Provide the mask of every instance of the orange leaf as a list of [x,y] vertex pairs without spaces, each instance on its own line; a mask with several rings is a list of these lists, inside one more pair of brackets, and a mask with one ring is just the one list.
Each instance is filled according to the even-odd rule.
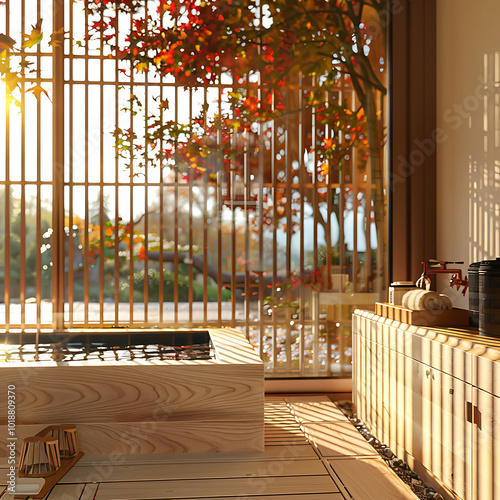
[[42,87],[38,84],[36,85],[35,85],[26,91],[33,93],[38,100],[43,92],[47,97],[50,101],[51,100],[47,91]]
[[15,42],[10,36],[3,34],[0,33],[0,49],[7,49],[9,50],[14,48]]
[[43,37],[43,33],[41,31],[42,19],[40,18],[36,25],[32,25],[32,30],[30,35],[22,34],[25,39],[22,45],[22,48],[30,48],[35,45],[40,43]]
[[60,29],[56,31],[51,34],[51,38],[49,42],[49,45],[55,48],[61,46],[62,41],[64,40],[64,36],[66,33],[64,30],[64,28],[60,28]]

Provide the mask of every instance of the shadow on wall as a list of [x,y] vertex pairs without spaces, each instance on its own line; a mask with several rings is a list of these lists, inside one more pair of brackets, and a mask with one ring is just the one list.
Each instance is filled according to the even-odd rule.
[[483,133],[484,151],[481,157],[469,156],[469,255],[472,262],[500,257],[500,52],[484,54],[484,99],[482,103],[483,111],[483,122],[482,127]]

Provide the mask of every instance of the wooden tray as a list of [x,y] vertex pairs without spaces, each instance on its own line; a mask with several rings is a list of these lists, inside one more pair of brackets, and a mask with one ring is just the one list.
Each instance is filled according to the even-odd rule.
[[420,326],[469,326],[469,311],[462,309],[437,310],[415,311],[391,304],[376,302],[375,313],[380,316],[395,320],[405,324]]
[[28,496],[25,494],[15,494],[14,499],[24,499],[28,498],[33,499],[44,499],[47,495],[52,489],[67,472],[82,458],[84,454],[83,452],[78,452],[73,458],[69,459],[61,459],[61,465],[53,475],[48,476],[44,478],[44,483],[40,490],[37,494],[29,494]]

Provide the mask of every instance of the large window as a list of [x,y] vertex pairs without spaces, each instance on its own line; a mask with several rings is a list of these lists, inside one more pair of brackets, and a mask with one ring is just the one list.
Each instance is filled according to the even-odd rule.
[[17,87],[2,81],[0,140],[5,153],[0,156],[1,305],[0,320],[11,333],[49,328],[124,326],[232,326],[245,331],[265,361],[270,375],[312,376],[350,373],[350,314],[355,307],[373,303],[386,285],[386,182],[384,150],[386,81],[384,2],[318,1],[111,1],[8,1],[0,7],[0,30],[16,43],[2,55],[2,72],[19,76]]

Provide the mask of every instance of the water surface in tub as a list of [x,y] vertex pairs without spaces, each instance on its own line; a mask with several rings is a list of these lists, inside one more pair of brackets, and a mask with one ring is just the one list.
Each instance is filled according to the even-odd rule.
[[137,332],[125,334],[103,334],[53,335],[47,336],[42,334],[38,346],[29,336],[26,343],[6,343],[0,347],[0,362],[25,362],[48,361],[67,362],[100,360],[105,361],[162,360],[200,360],[215,359],[215,352],[208,332],[191,332],[174,332],[143,333]]

